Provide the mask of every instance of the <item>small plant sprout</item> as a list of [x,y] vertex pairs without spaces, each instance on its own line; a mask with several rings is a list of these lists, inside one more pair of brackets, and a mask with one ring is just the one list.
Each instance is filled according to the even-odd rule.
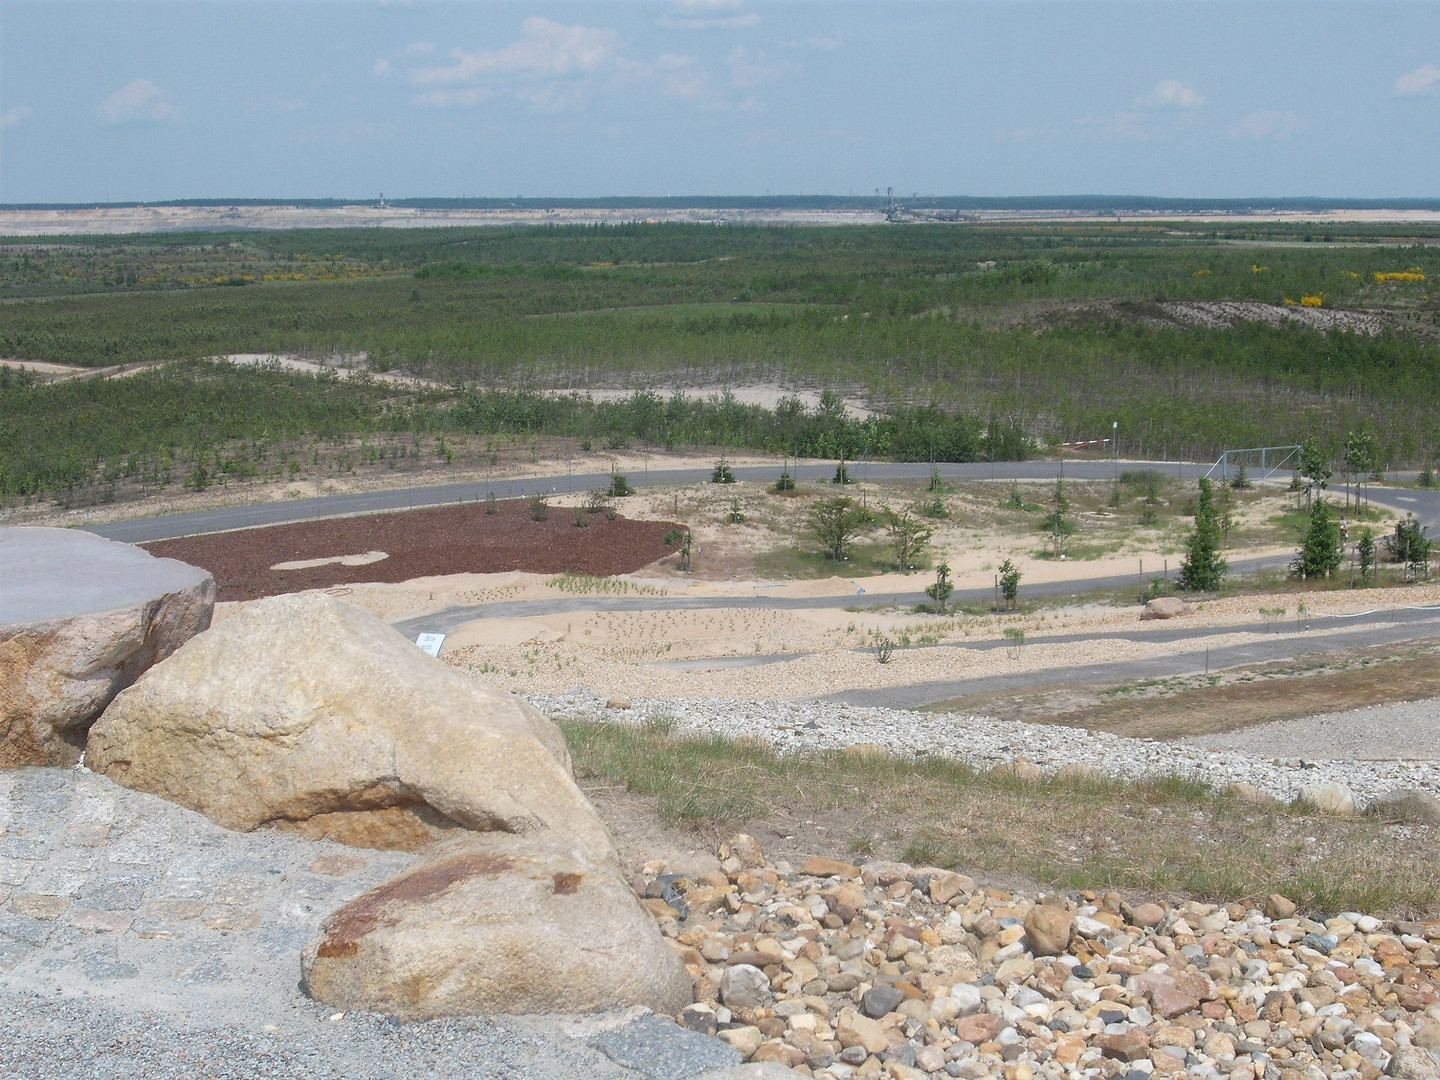
[[1012,659],[1018,659],[1025,642],[1026,633],[1023,627],[1007,627],[1002,631],[1007,644],[1007,654]]
[[896,644],[894,640],[887,635],[877,634],[875,640],[877,662],[881,664],[887,664],[891,662]]

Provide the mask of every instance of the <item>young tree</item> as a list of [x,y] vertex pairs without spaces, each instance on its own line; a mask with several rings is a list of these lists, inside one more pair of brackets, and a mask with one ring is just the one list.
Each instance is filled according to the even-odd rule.
[[1359,564],[1359,570],[1362,583],[1368,585],[1374,578],[1376,567],[1376,547],[1373,532],[1368,528],[1364,528],[1360,532],[1357,544],[1357,553]]
[[1432,541],[1426,535],[1426,527],[1419,524],[1413,514],[1408,514],[1406,518],[1396,524],[1394,534],[1386,541],[1392,561],[1406,564],[1406,579],[1412,581],[1428,574],[1428,564]]
[[851,498],[842,496],[817,501],[810,510],[810,527],[815,536],[825,545],[831,558],[837,561],[846,559],[846,547],[861,525],[861,514],[855,507]]
[[1328,501],[1323,498],[1316,498],[1311,506],[1310,521],[1297,559],[1292,563],[1292,572],[1303,579],[1331,577],[1342,563],[1343,555],[1339,524]]
[[1070,505],[1068,498],[1064,492],[1063,479],[1056,479],[1054,509],[1046,515],[1042,522],[1042,526],[1050,535],[1054,550],[1054,554],[1057,559],[1062,556],[1066,539],[1075,532],[1075,526],[1067,516]]
[[[1349,476],[1353,476],[1356,493],[1355,503],[1358,509],[1361,504],[1360,496],[1363,489],[1363,480],[1375,467],[1376,460],[1374,436],[1368,432],[1347,432],[1344,454],[1344,462],[1348,480]],[[1350,495],[1347,488],[1346,504],[1348,508]]]
[[926,588],[925,592],[936,603],[937,611],[944,615],[949,596],[953,593],[953,585],[950,581],[950,567],[943,562],[937,569],[937,575],[936,582]]
[[1313,506],[1315,491],[1326,489],[1333,474],[1329,461],[1317,441],[1312,438],[1306,438],[1301,449],[1299,472],[1306,481],[1307,508]]
[[1186,557],[1182,563],[1177,581],[1178,588],[1185,591],[1213,591],[1219,588],[1228,569],[1228,564],[1221,555],[1222,529],[1219,512],[1215,504],[1213,484],[1207,477],[1199,480],[1200,493],[1195,518],[1195,527],[1189,539]]
[[915,568],[915,564],[933,538],[934,530],[918,518],[913,508],[906,508],[898,512],[887,506],[882,508],[882,514],[889,537],[895,548],[897,561],[900,570],[907,573]]
[[1013,609],[1016,604],[1018,596],[1018,588],[1022,575],[1020,571],[1008,557],[999,567],[999,586],[1008,608]]

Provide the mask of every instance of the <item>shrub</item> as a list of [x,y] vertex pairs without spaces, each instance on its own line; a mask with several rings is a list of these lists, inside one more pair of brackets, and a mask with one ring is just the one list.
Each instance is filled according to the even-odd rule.
[[537,497],[531,503],[530,509],[532,520],[539,522],[547,520],[549,515],[549,508],[547,500],[543,497]]
[[948,600],[954,589],[953,585],[950,581],[950,567],[943,562],[937,569],[937,577],[935,583],[927,587],[925,592],[935,603],[939,613],[944,614]]

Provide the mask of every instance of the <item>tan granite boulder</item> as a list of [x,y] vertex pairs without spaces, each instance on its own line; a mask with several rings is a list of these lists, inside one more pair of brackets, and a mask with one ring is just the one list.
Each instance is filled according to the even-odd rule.
[[692,1002],[692,982],[682,962],[611,863],[597,863],[571,850],[554,834],[515,836],[492,834],[446,843],[424,862],[330,914],[302,954],[304,987],[316,999],[338,1008],[383,1012],[410,1019],[469,1014],[573,1013],[642,1006],[673,1015]]
[[584,856],[605,861],[615,854],[608,834],[572,778],[564,735],[537,711],[511,694],[486,688],[421,650],[375,616],[323,594],[307,593],[257,600],[182,648],[120,695],[91,730],[86,764],[125,786],[159,795],[239,831],[273,823],[363,846],[419,848],[454,829],[521,833],[553,829]]
[[1140,616],[1141,620],[1166,620],[1191,614],[1191,608],[1182,600],[1177,597],[1169,596],[1163,596],[1151,599],[1145,604]]
[[172,559],[157,559],[141,549],[77,530],[20,527],[0,529],[0,750],[0,767],[73,765],[79,759],[89,727],[121,690],[132,684],[140,674],[210,625],[216,591],[210,573]]

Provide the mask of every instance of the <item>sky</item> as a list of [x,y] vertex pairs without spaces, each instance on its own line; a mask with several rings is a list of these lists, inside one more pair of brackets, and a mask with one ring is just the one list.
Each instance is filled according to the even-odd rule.
[[1161,2],[962,0],[580,0],[548,2],[358,0],[0,0],[0,203],[150,201],[181,198],[572,197],[619,195],[867,194],[892,185],[897,194],[986,195],[1100,194],[1208,198],[1311,196],[1343,198],[1440,197],[1440,2]]

